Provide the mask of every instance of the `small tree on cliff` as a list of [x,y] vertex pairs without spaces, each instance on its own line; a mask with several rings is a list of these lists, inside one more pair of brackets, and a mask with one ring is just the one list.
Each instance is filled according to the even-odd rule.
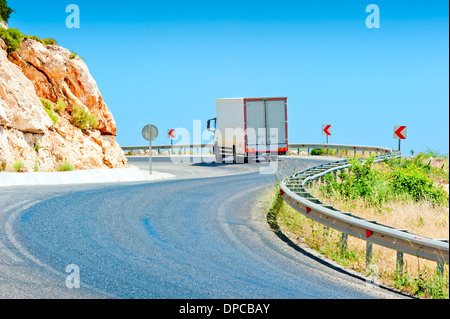
[[15,12],[14,10],[7,6],[6,0],[0,0],[0,21],[3,21],[8,22],[9,18],[11,13]]

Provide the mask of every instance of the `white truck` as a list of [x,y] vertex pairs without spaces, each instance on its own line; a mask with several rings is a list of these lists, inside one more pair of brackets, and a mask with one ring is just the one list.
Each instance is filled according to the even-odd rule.
[[249,160],[264,159],[274,160],[280,155],[287,155],[288,149],[287,97],[278,97],[274,98],[229,98],[217,100],[217,117],[207,121],[207,130],[215,133],[214,140],[214,150],[215,158],[217,163],[222,163],[226,157],[232,156],[235,163],[239,163],[248,162]]

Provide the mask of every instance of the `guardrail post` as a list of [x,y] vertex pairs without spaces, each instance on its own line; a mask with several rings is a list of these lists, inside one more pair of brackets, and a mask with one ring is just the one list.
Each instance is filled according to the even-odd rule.
[[444,263],[440,262],[437,262],[437,273],[442,276],[444,273]]
[[341,242],[341,250],[344,251],[348,249],[348,234],[344,233],[342,233]]
[[369,266],[372,262],[373,256],[373,251],[372,253],[373,247],[373,243],[368,241],[366,243],[366,268],[369,268]]
[[328,226],[324,226],[323,233],[324,243],[326,243],[328,239],[329,229],[329,227]]
[[399,276],[403,274],[404,258],[404,253],[400,251],[397,251],[397,259],[396,266],[397,276]]

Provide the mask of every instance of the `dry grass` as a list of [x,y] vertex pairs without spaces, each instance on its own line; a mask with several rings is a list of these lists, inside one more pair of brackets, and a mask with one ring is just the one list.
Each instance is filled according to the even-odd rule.
[[310,190],[316,197],[342,211],[351,211],[354,215],[368,219],[375,220],[379,223],[402,229],[408,229],[409,232],[419,235],[432,238],[449,238],[449,207],[437,206],[425,201],[417,202],[410,200],[399,202],[384,203],[383,208],[369,206],[361,199],[349,201],[336,197],[325,198],[321,195],[319,190],[320,184],[315,184]]
[[[298,244],[305,244],[347,268],[369,276],[366,264],[366,241],[354,237],[348,236],[348,246],[346,250],[341,249],[341,233],[332,229],[329,229],[299,213],[283,202],[276,214],[277,223],[281,231],[293,241]],[[436,276],[437,263],[405,254],[404,259],[403,275],[398,277],[397,268],[397,251],[373,244],[373,257],[374,263],[370,269],[372,271],[371,278],[382,284],[394,287],[404,292],[417,295],[426,298],[449,298],[448,286],[449,270],[448,264],[444,266],[444,276]],[[381,223],[403,229],[407,228],[410,232],[433,238],[448,238],[449,228],[449,209],[445,207],[434,207],[427,203],[392,203],[381,212],[375,209],[370,210],[356,209],[352,210],[353,214],[369,219],[374,219]],[[324,201],[347,212],[346,203],[336,200],[324,199]],[[276,200],[277,188],[267,195],[272,197],[272,204]],[[317,185],[311,191],[316,195],[315,189]],[[356,203],[356,207],[363,206]]]

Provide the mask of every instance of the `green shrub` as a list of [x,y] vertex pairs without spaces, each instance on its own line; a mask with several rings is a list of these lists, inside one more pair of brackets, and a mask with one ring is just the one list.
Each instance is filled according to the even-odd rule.
[[42,39],[41,43],[44,45],[57,45],[57,41],[54,39],[49,38],[46,38]]
[[99,121],[97,116],[94,114],[89,114],[88,119],[89,126],[94,129],[98,129],[97,128],[99,124]]
[[2,21],[8,22],[10,17],[11,13],[15,12],[14,10],[7,6],[6,0],[0,0],[0,21],[4,20]]
[[36,41],[42,43],[42,40],[38,37],[34,35],[24,35],[23,39],[31,39]]
[[65,111],[67,106],[65,102],[63,102],[65,101],[60,99],[56,104],[55,109],[58,114],[60,114]]
[[382,173],[373,168],[373,158],[362,162],[354,159],[351,161],[352,165],[347,172],[343,172],[339,174],[339,183],[330,173],[323,178],[323,184],[319,189],[325,196],[332,196],[336,194],[348,199],[352,199],[363,198],[369,205],[380,206],[384,203],[405,199],[412,199],[415,201],[428,201],[440,205],[448,205],[448,196],[444,190],[434,184],[433,179],[427,175],[427,169],[416,164],[414,160],[401,160],[396,162],[392,161],[389,164],[391,171],[387,173]]
[[58,115],[54,113],[55,108],[53,103],[50,101],[46,99],[41,98],[40,100],[43,106],[45,111],[53,122],[55,126],[59,120],[59,119]]
[[89,111],[85,110],[84,108],[77,105],[73,106],[72,114],[72,118],[71,123],[75,126],[84,131],[84,130],[88,130],[90,128],[96,129],[97,128],[99,123],[98,120],[97,116],[94,114],[90,114]]
[[444,191],[434,185],[433,181],[427,176],[426,172],[414,163],[413,163],[407,167],[401,167],[388,174],[388,181],[395,192],[400,193],[408,193],[415,201],[426,200],[439,204],[439,203],[444,204],[446,201],[446,195]]
[[313,156],[319,156],[326,155],[326,151],[325,149],[321,149],[315,148],[316,149],[312,149],[310,154]]
[[71,59],[74,59],[78,57],[80,59],[84,61],[85,61],[85,58],[78,55],[77,53],[73,52],[69,55],[70,60]]
[[0,36],[4,41],[7,47],[7,51],[9,52],[13,52],[17,51],[20,47],[21,44],[24,37],[24,36],[19,30],[11,28],[9,29],[0,28]]
[[57,44],[56,40],[47,38],[43,39],[39,38],[38,36],[32,35],[25,35],[24,34],[23,39],[31,39],[41,43],[41,44],[46,45],[57,45]]
[[21,169],[24,165],[23,161],[19,160],[20,161],[15,162],[12,166],[13,171],[18,172],[20,172]]
[[71,163],[67,161],[65,161],[57,163],[56,168],[57,171],[60,172],[74,171],[74,167]]

